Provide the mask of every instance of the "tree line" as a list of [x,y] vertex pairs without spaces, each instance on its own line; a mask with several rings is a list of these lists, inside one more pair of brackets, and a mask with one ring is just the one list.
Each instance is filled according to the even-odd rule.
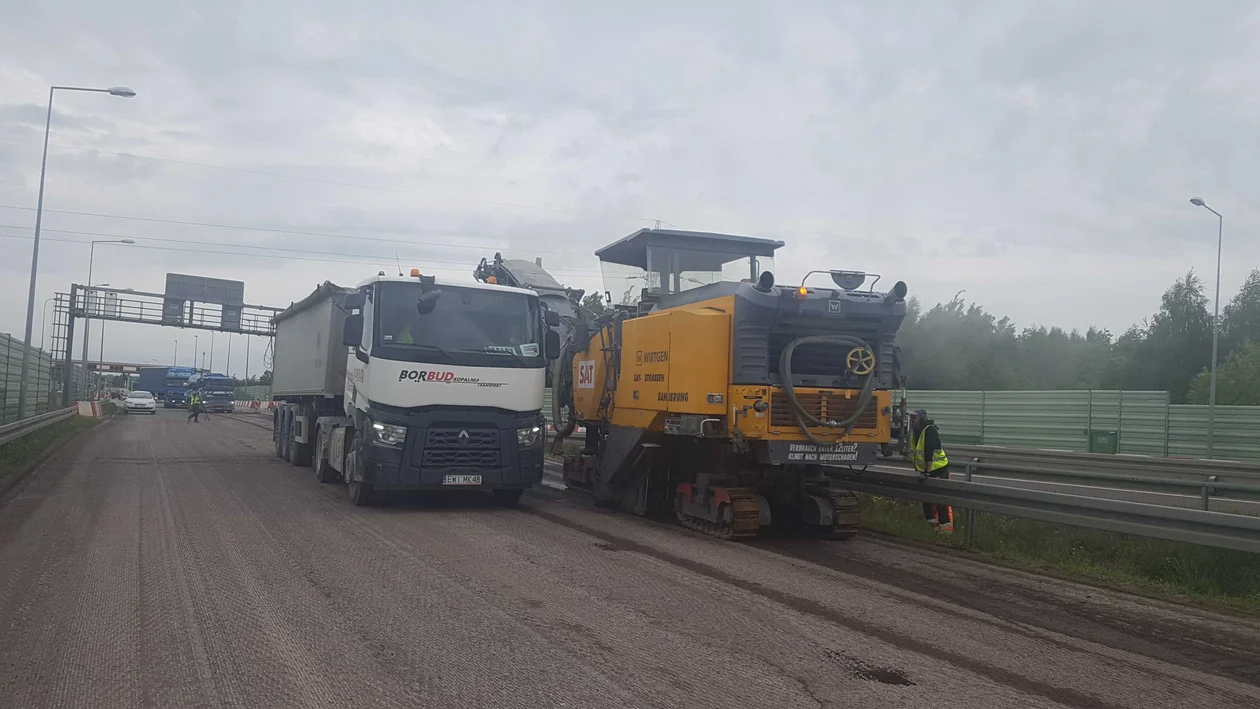
[[[997,317],[979,305],[956,298],[923,311],[920,301],[912,298],[898,338],[903,371],[911,388],[947,390],[1031,390],[1090,389],[1169,390],[1173,403],[1207,403],[1213,320],[1203,281],[1191,270],[1165,290],[1158,312],[1116,337],[1106,328],[1091,327],[1085,331],[1039,326],[1019,328],[1007,317]],[[1260,270],[1253,270],[1238,293],[1222,308],[1218,367],[1217,404],[1260,405]]]

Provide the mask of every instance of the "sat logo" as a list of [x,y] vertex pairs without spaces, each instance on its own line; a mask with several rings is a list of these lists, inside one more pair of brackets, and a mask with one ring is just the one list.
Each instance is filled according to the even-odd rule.
[[577,388],[582,389],[594,389],[594,380],[595,360],[578,361],[577,380]]

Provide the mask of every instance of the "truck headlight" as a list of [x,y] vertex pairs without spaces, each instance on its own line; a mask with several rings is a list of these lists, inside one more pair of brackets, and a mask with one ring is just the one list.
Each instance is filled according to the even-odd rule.
[[402,445],[405,440],[407,430],[405,426],[396,425],[379,422],[372,422],[370,425],[374,441],[381,445],[389,447],[398,447]]
[[517,432],[518,438],[518,445],[521,447],[528,447],[538,445],[542,437],[542,430],[541,426],[536,425],[531,427],[520,428]]

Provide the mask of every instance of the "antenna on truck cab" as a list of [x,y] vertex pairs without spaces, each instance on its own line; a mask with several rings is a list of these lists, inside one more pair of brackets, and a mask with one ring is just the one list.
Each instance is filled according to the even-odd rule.
[[398,276],[401,277],[404,275],[401,267],[401,263],[397,251],[395,252],[396,264],[398,271]]

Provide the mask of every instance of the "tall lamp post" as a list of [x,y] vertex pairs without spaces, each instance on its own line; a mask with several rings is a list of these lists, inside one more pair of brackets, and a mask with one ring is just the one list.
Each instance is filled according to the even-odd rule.
[[[23,353],[21,369],[18,409],[18,418],[25,416],[28,386],[27,382],[30,363],[30,342],[32,334],[38,264],[39,244],[42,222],[42,209],[44,194],[48,145],[54,95],[56,90],[107,93],[113,96],[132,99],[137,93],[122,85],[103,89],[95,88],[60,86],[50,86],[38,195],[35,226],[24,337],[25,346]],[[71,354],[67,351],[65,366],[71,366]]]
[[1220,328],[1219,315],[1221,257],[1223,238],[1223,217],[1220,213],[1208,206],[1204,200],[1196,197],[1189,200],[1193,205],[1204,208],[1211,212],[1218,217],[1218,247],[1213,318],[1212,356],[1210,376],[1208,434],[1207,449],[1207,458],[1214,458],[1214,431],[1217,373],[1218,345]]
[[[87,282],[89,289],[93,287],[92,282],[92,273],[94,261],[94,249],[96,244],[120,244],[131,245],[136,243],[131,239],[120,239],[118,240],[95,240],[90,242],[90,252],[88,278]],[[84,317],[84,333],[82,349],[82,359],[85,365],[88,358],[88,348],[90,317]],[[87,297],[89,304],[93,295],[93,291],[87,290]]]

